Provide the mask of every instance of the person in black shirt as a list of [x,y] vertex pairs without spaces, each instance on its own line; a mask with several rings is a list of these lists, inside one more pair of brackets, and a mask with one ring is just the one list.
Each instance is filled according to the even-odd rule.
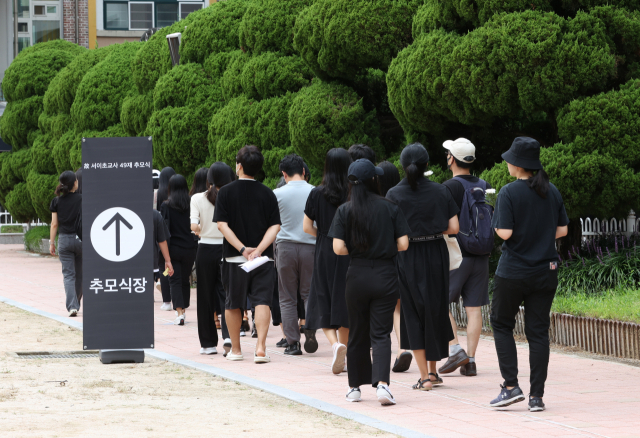
[[517,352],[513,332],[520,305],[524,302],[526,336],[529,344],[530,386],[529,411],[542,411],[545,407],[542,400],[549,361],[549,341],[550,311],[558,283],[557,271],[558,255],[555,246],[555,240],[567,234],[569,222],[561,195],[555,186],[551,183],[539,160],[540,144],[530,137],[518,137],[502,158],[507,162],[510,175],[518,179],[506,185],[499,192],[492,224],[498,235],[505,241],[494,279],[494,291],[491,306],[491,319],[500,369],[504,381],[500,395],[489,403],[493,407],[501,407],[525,400],[524,395],[518,384]]
[[[274,283],[276,274],[273,259],[273,243],[280,229],[280,216],[277,198],[269,188],[254,179],[263,167],[264,157],[256,146],[250,145],[240,149],[236,158],[236,172],[239,179],[221,188],[217,196],[213,220],[224,236],[222,271],[222,281],[226,292],[225,311],[227,325],[232,343],[232,350],[227,356],[227,360],[243,360],[240,344],[240,329],[242,322],[242,311],[247,305],[247,296],[255,310],[255,324],[257,328],[258,340],[254,354],[254,363],[268,363],[270,359],[266,352],[266,341],[269,325]],[[239,265],[261,256],[269,257],[269,261],[249,272],[242,270]]]
[[169,279],[171,298],[173,307],[177,314],[174,324],[181,326],[185,324],[185,309],[190,306],[191,288],[189,277],[192,271],[196,255],[198,243],[190,229],[190,201],[188,184],[182,175],[176,174],[169,181],[168,199],[161,206],[162,217],[168,225],[170,238],[169,251],[174,273]]
[[[154,208],[159,211],[161,210],[161,206],[168,198],[169,179],[176,174],[175,170],[170,167],[166,167],[161,170],[158,179],[158,188],[155,192]],[[160,287],[163,303],[161,306],[161,310],[170,311],[172,310],[171,297],[170,291],[169,278],[161,275],[160,280]],[[158,263],[158,269],[164,271],[165,260],[160,253]]]
[[404,179],[387,193],[387,199],[395,202],[404,214],[411,229],[409,250],[398,257],[401,303],[403,316],[401,332],[401,347],[413,350],[420,373],[420,377],[412,389],[429,390],[435,385],[441,384],[442,380],[436,372],[436,362],[448,356],[448,345],[453,336],[451,325],[448,318],[449,264],[449,254],[443,234],[458,234],[458,223],[457,214],[459,210],[447,188],[424,177],[424,173],[428,165],[429,156],[425,148],[418,142],[405,147],[401,154],[400,160],[406,174]]
[[[450,343],[449,350],[449,359],[438,371],[443,374],[451,373],[459,368],[462,375],[469,376],[477,375],[475,359],[475,354],[482,330],[482,319],[481,308],[489,303],[488,285],[489,281],[489,253],[482,255],[476,255],[465,250],[464,245],[460,243],[461,252],[463,259],[460,268],[450,271],[449,290],[449,303],[458,302],[462,297],[468,320],[466,331],[467,335],[467,351],[461,348],[457,336],[458,328],[453,315],[449,312],[454,338]],[[443,183],[450,191],[459,209],[462,209],[466,189],[461,180],[483,190],[490,189],[490,184],[469,173],[475,158],[475,146],[468,139],[460,138],[454,141],[445,141],[443,145],[447,152],[447,166],[452,171],[453,177]]]
[[50,231],[50,255],[56,255],[55,239],[59,227],[58,246],[58,253],[62,266],[66,299],[66,307],[70,317],[75,317],[79,311],[82,295],[82,249],[81,236],[76,236],[76,225],[78,218],[81,214],[82,195],[76,193],[78,187],[78,183],[75,173],[71,171],[64,171],[59,178],[59,184],[55,191],[56,196],[49,205],[52,216]]
[[322,184],[310,191],[305,207],[303,225],[304,232],[316,237],[316,249],[306,316],[306,328],[310,330],[322,329],[330,343],[333,351],[332,372],[337,375],[344,371],[349,334],[349,320],[347,312],[345,296],[346,276],[350,261],[349,255],[336,255],[333,249],[333,240],[327,236],[338,207],[346,202],[349,189],[348,171],[351,161],[349,153],[343,148],[334,148],[326,153]]
[[411,231],[401,210],[393,203],[380,196],[377,175],[382,175],[384,171],[366,159],[359,159],[350,165],[348,177],[351,183],[349,201],[338,208],[328,234],[333,240],[333,250],[338,255],[351,255],[351,261],[347,274],[345,295],[349,320],[349,342],[347,350],[349,390],[345,399],[352,402],[361,400],[360,385],[369,384],[376,388],[377,399],[383,405],[396,404],[395,400],[389,391],[390,375],[391,343],[390,334],[393,327],[393,314],[398,298],[398,273],[395,259],[400,251],[406,251],[409,245],[408,235]]

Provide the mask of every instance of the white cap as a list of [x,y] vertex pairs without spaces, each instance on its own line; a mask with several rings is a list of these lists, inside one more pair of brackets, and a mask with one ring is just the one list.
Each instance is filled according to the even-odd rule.
[[464,138],[459,138],[454,141],[448,140],[443,143],[443,147],[448,150],[457,159],[462,162],[467,163],[473,163],[475,160],[475,146],[468,140]]

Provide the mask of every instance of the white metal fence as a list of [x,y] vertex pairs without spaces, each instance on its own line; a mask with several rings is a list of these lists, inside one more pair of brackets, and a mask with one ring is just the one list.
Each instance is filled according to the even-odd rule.
[[22,223],[15,220],[11,215],[11,214],[0,207],[0,225],[21,225],[26,228],[28,228],[31,226],[35,226],[48,225],[39,219],[30,223]]
[[606,219],[590,218],[580,219],[583,239],[589,239],[602,234],[615,233],[619,233],[628,236],[636,232],[640,229],[640,218],[637,218],[634,211],[630,210],[629,215],[623,219],[614,219],[616,218]]

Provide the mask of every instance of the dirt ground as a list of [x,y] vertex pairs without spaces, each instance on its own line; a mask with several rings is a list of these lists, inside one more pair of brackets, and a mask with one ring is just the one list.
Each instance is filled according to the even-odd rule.
[[[210,436],[233,437],[390,437],[395,436],[254,389],[164,361],[146,357],[144,364],[102,365],[97,358],[63,359],[26,359],[15,356],[14,352],[59,351],[75,351],[81,349],[82,333],[55,321],[0,303],[0,427],[0,437],[205,437]],[[67,380],[65,387],[54,381]]]

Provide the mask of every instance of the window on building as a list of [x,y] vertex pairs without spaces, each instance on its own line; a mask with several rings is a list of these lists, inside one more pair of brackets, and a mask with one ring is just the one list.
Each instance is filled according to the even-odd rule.
[[155,3],[156,15],[156,23],[155,27],[159,28],[169,26],[178,21],[178,3]]
[[18,17],[21,18],[29,18],[30,14],[29,5],[29,0],[19,0],[18,5]]
[[129,5],[130,19],[129,28],[132,30],[146,30],[153,27],[153,15],[154,3],[150,2],[149,3],[143,2],[130,2]]
[[189,13],[199,10],[203,8],[203,4],[201,3],[180,3],[180,19],[182,19],[186,18]]
[[28,32],[28,23],[18,23],[18,31],[19,33]]
[[43,20],[35,20],[32,22],[33,32],[33,42],[34,44],[53,40],[60,39],[60,20],[53,21]]
[[55,14],[57,11],[57,6],[47,6],[47,14]]
[[41,16],[46,16],[46,10],[44,5],[34,5],[34,17]]
[[110,30],[129,30],[129,12],[128,3],[124,2],[120,2],[118,3],[105,3],[105,29]]
[[24,49],[30,46],[30,37],[18,37],[18,52],[20,52]]

